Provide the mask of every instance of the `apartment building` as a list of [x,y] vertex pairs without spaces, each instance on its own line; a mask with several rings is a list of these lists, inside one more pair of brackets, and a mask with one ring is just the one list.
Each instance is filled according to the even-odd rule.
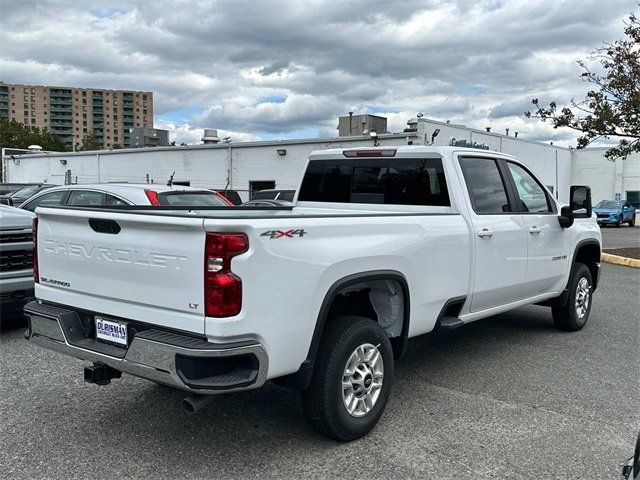
[[58,136],[69,146],[80,146],[85,135],[93,135],[105,148],[122,147],[130,147],[132,143],[130,130],[134,128],[153,127],[153,96],[152,92],[28,85],[8,84],[0,81],[0,118],[14,119],[19,122],[32,127],[45,128]]

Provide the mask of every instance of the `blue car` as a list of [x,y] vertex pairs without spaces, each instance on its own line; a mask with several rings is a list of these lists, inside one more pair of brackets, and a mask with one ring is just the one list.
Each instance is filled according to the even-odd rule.
[[635,225],[636,214],[635,209],[629,202],[624,201],[606,200],[601,200],[593,209],[597,216],[597,221],[599,225],[607,225],[611,224],[620,227],[623,223],[627,223],[633,228]]

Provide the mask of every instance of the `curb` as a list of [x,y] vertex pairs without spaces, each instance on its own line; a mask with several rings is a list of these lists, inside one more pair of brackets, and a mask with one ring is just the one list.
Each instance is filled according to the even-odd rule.
[[627,266],[635,268],[640,268],[640,259],[636,259],[625,257],[604,253],[602,253],[601,258],[602,261],[608,263]]

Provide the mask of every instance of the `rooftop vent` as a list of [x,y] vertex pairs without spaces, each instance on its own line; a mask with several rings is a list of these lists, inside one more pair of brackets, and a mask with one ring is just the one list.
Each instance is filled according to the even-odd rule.
[[34,152],[40,152],[44,149],[39,145],[29,145],[28,148],[29,151]]
[[220,138],[218,136],[217,129],[204,129],[204,134],[201,140],[202,140],[204,144],[216,144],[220,142]]

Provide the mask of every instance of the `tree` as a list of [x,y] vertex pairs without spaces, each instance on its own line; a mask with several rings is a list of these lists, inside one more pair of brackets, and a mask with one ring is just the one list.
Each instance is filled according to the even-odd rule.
[[583,59],[576,62],[583,70],[582,79],[592,85],[594,89],[587,92],[586,97],[583,101],[577,102],[572,99],[569,106],[558,109],[556,101],[550,103],[548,108],[540,107],[537,97],[531,101],[537,110],[533,113],[529,111],[525,112],[526,117],[540,118],[543,122],[549,120],[554,128],[567,127],[582,133],[577,142],[577,148],[581,149],[600,139],[615,138],[619,140],[617,146],[608,149],[604,156],[608,159],[625,158],[633,152],[640,152],[640,20],[632,13],[624,28],[625,38],[612,44],[607,43],[592,52],[588,59],[600,63],[601,72],[593,71]]
[[47,130],[35,127],[31,128],[18,122],[14,119],[10,121],[4,118],[0,118],[0,147],[22,149],[26,149],[31,145],[39,145],[46,151],[65,151],[65,143],[58,137]]
[[103,141],[99,139],[94,136],[93,132],[88,132],[90,133],[85,134],[83,138],[82,143],[75,149],[79,151],[95,150],[104,149]]

